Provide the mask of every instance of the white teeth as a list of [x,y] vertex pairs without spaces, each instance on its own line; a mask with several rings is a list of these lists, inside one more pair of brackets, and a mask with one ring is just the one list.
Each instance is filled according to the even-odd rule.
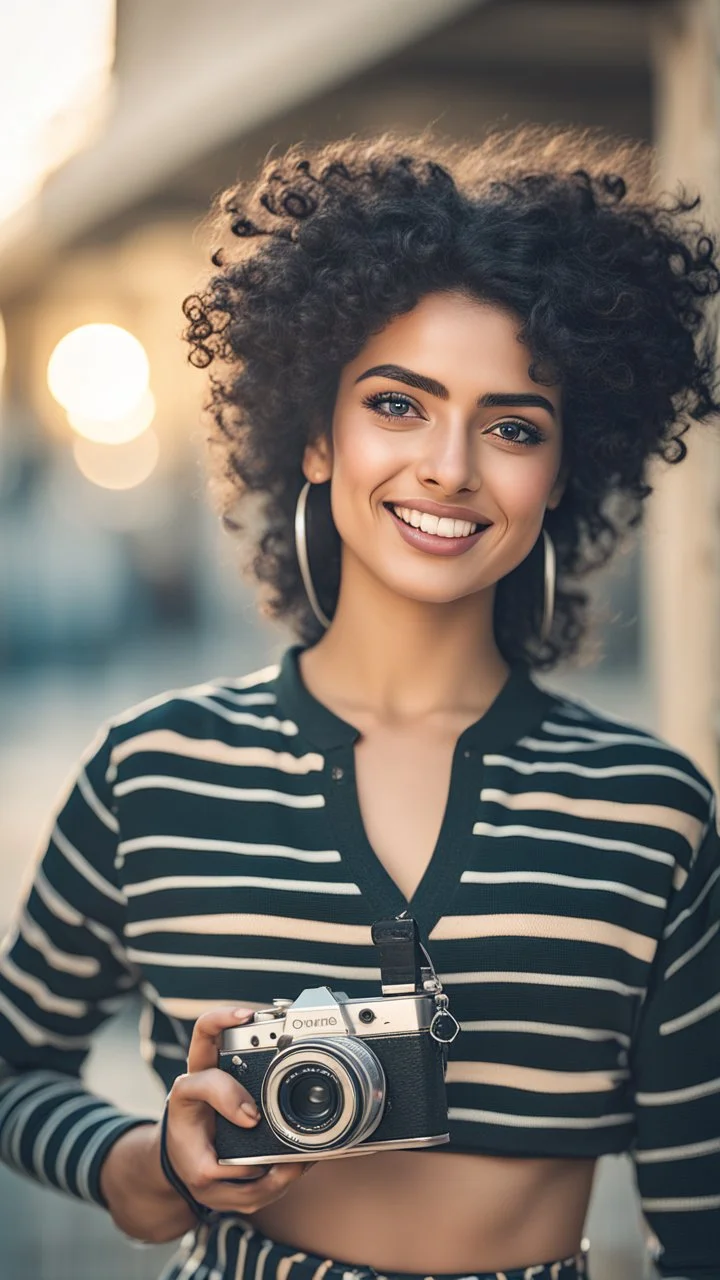
[[425,532],[441,537],[453,538],[466,537],[476,532],[479,526],[473,522],[465,521],[444,517],[440,518],[431,514],[405,507],[392,507],[395,514],[406,523]]

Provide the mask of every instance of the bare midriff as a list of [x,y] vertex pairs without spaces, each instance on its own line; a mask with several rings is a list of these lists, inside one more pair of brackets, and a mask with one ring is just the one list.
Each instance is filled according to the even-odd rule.
[[592,1184],[594,1159],[537,1159],[496,1157],[448,1152],[389,1151],[370,1155],[319,1161],[278,1200],[252,1215],[252,1224],[270,1238],[309,1253],[356,1265],[368,1264],[379,1271],[415,1272],[423,1275],[507,1270],[566,1258],[579,1251]]

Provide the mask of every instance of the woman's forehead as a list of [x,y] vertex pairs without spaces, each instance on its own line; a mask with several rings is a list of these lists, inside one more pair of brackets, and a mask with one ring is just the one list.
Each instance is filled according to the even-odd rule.
[[[533,358],[531,351],[518,337],[522,324],[521,317],[494,303],[454,292],[426,294],[412,309],[395,317],[370,337],[358,354],[343,370],[343,383],[349,388],[372,368],[391,365],[401,366],[446,389],[449,395],[461,394],[472,385],[475,389],[500,392],[504,390],[531,391],[539,385],[529,376]],[[560,402],[560,387],[543,385],[543,395],[557,406]]]

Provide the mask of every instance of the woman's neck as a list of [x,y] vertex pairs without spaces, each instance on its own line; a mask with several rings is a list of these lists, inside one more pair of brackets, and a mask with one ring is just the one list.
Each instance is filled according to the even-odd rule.
[[353,711],[387,722],[406,722],[436,714],[467,714],[472,720],[483,714],[500,691],[510,671],[495,642],[492,623],[494,588],[459,600],[435,604],[402,597],[366,574],[345,573],[332,625],[319,642],[301,656],[302,675],[311,691],[322,701],[352,722]]

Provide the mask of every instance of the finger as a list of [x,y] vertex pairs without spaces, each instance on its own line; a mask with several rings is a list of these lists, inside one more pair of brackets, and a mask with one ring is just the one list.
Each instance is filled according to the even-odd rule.
[[248,1091],[230,1076],[215,1067],[206,1071],[182,1075],[174,1081],[168,1100],[167,1147],[170,1160],[183,1180],[191,1186],[199,1169],[210,1170],[213,1177],[221,1176],[226,1167],[218,1165],[214,1144],[216,1112],[220,1113],[231,1123],[243,1128],[253,1128],[258,1121],[259,1113]]
[[221,1180],[202,1183],[197,1197],[211,1208],[223,1211],[251,1213],[282,1197],[289,1188],[291,1184],[303,1176],[308,1166],[301,1162],[288,1162],[287,1164],[273,1165],[264,1177],[252,1183],[231,1185]]
[[300,1178],[311,1167],[311,1163],[295,1161],[272,1165],[267,1176],[267,1186],[271,1188],[284,1189]]
[[234,1026],[242,1025],[252,1018],[253,1010],[246,1008],[220,1008],[201,1015],[195,1023],[188,1052],[187,1066],[189,1071],[193,1072],[216,1066],[219,1052],[222,1032]]
[[[232,1166],[233,1171],[232,1176],[223,1177],[221,1181],[234,1183],[248,1183],[256,1181],[266,1176],[271,1166],[259,1164],[260,1165],[236,1165]],[[228,1167],[223,1165],[223,1169]]]
[[267,1166],[225,1165],[219,1164],[215,1150],[211,1142],[205,1141],[202,1134],[194,1131],[183,1144],[174,1145],[168,1142],[168,1152],[173,1168],[195,1197],[203,1203],[210,1203],[208,1196],[214,1188],[223,1184],[241,1188],[245,1185],[250,1185],[268,1171]]
[[177,1133],[178,1129],[197,1125],[199,1118],[211,1118],[208,1109],[218,1112],[232,1123],[245,1127],[253,1127],[260,1118],[260,1112],[254,1099],[247,1089],[228,1073],[214,1067],[205,1070],[179,1075],[172,1084],[168,1100],[168,1127]]

